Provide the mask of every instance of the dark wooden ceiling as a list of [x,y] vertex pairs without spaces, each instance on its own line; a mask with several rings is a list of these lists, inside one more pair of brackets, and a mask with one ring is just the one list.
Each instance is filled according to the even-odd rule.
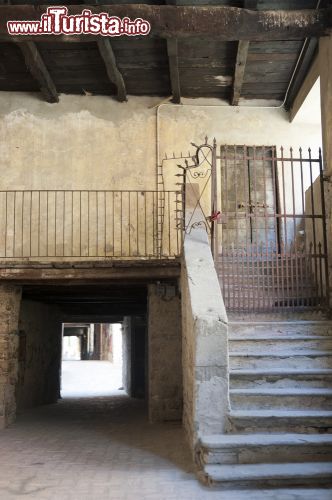
[[31,300],[51,304],[58,306],[65,317],[72,315],[82,318],[93,315],[111,319],[115,316],[120,318],[126,315],[139,314],[145,314],[147,309],[147,286],[140,284],[124,284],[100,285],[96,286],[82,285],[67,286],[65,285],[37,285],[24,285],[22,296],[24,300]]
[[[246,61],[244,73],[240,88],[240,97],[247,99],[270,99],[283,101],[297,62],[302,51],[302,57],[291,86],[288,105],[299,87],[315,55],[317,39],[306,40],[259,41],[250,43],[246,53]],[[179,91],[182,97],[213,97],[232,101],[234,82],[239,45],[237,41],[226,42],[215,40],[192,38],[178,39],[177,46],[177,66]],[[117,85],[109,79],[105,63],[96,42],[71,43],[55,42],[40,42],[36,40],[35,45],[55,86],[57,93],[74,94],[117,95]],[[167,43],[165,39],[148,36],[112,38],[111,45],[115,58],[117,67],[123,78],[127,95],[141,95],[166,97],[174,94]],[[25,56],[18,44],[3,41],[0,45],[0,91],[39,91],[41,86],[33,72],[27,68]],[[254,5],[257,10],[280,9],[316,9],[318,0],[259,0],[255,3],[248,0],[202,0],[198,2],[187,0],[177,0],[176,5],[227,5],[241,8]],[[31,1],[24,4],[78,4],[83,2],[66,1],[60,2],[37,2]],[[172,0],[168,2],[145,0],[145,4],[175,4]],[[102,0],[101,4],[112,4],[129,3],[125,0],[107,1]],[[318,8],[327,7],[331,2],[322,0]],[[22,1],[12,0],[11,5],[22,5]],[[131,4],[141,2],[131,0]],[[307,50],[302,50],[305,42]]]

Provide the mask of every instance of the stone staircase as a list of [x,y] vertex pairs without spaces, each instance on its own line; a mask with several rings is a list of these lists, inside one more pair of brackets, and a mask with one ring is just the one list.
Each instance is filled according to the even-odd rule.
[[227,433],[220,435],[202,436],[198,442],[196,455],[201,479],[206,483],[226,488],[253,487],[281,487],[307,485],[316,486],[332,486],[332,321],[266,321],[247,323],[234,321],[229,324],[230,406]]

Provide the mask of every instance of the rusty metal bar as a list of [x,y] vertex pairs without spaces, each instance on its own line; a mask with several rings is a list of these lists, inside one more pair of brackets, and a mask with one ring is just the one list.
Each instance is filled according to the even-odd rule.
[[[245,302],[249,310],[250,308],[250,298],[251,294],[250,277],[249,267],[248,246],[248,233],[250,226],[250,219],[245,215],[245,245],[246,267],[246,271],[247,272],[243,271],[243,277],[246,276],[246,285],[247,293],[243,300],[243,309],[245,309]],[[248,178],[248,166],[246,158],[246,147],[243,146],[242,151],[242,161],[244,184],[243,190],[244,192],[244,202],[246,208],[249,204],[249,193],[247,188],[249,187]],[[249,222],[249,227],[247,226]]]
[[[296,220],[295,215],[296,211],[295,204],[295,195],[294,172],[293,149],[291,146],[290,150],[290,154],[291,162],[290,160],[291,176],[292,193],[293,223],[293,240],[292,244],[290,248],[291,256],[291,288],[293,292],[294,297],[294,273],[295,275],[295,281],[296,297],[299,297],[298,278],[298,265],[296,257],[294,250],[296,243]],[[294,309],[295,298],[293,298],[293,311]],[[295,267],[295,273],[293,272]],[[293,253],[292,251],[293,248]]]
[[[300,146],[299,150],[300,162],[300,168],[301,190],[301,201],[302,213],[304,216],[305,212],[305,192],[304,188],[303,171],[302,149]],[[306,274],[304,271],[305,269],[305,261],[302,254],[301,258],[300,271],[301,291],[300,296],[301,294],[301,306],[305,306],[304,292],[305,290],[304,281]],[[305,221],[306,220],[301,221],[304,223]],[[305,240],[304,243],[305,245]]]
[[[311,148],[309,148],[308,151],[309,156],[310,174],[310,185],[311,211],[312,215],[315,215],[315,211],[314,190],[312,169],[311,154]],[[312,253],[316,254],[317,250],[316,226],[316,221],[314,217],[312,220],[313,232],[313,242],[314,252]],[[314,272],[316,287],[318,283],[318,277],[317,260],[315,256],[314,258]]]
[[325,280],[325,289],[326,305],[329,306],[329,295],[330,291],[329,284],[329,269],[328,254],[327,231],[326,209],[325,200],[324,179],[323,170],[323,166],[321,148],[319,148],[319,170],[320,180],[321,196],[322,218],[323,245],[324,255]]

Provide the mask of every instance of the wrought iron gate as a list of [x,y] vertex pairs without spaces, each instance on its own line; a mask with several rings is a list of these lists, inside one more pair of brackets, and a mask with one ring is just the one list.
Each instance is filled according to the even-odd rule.
[[[328,273],[326,220],[324,194],[324,183],[321,154],[313,159],[310,148],[305,155],[301,149],[295,153],[291,147],[287,154],[282,147],[278,152],[275,146],[217,146],[215,140],[210,146],[206,140],[205,144],[196,147],[196,153],[181,166],[183,174],[183,188],[187,199],[188,191],[196,184],[197,200],[185,222],[185,232],[191,232],[195,227],[204,225],[211,236],[211,242],[226,308],[233,311],[270,311],[284,309],[322,308],[328,304]],[[199,221],[192,214],[198,209],[203,215]]]

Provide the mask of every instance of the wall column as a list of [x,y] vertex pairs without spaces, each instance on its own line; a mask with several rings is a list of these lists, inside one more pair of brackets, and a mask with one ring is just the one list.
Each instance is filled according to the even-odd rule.
[[149,390],[149,417],[152,422],[167,420],[182,420],[182,340],[181,317],[181,302],[175,286],[162,285],[150,285],[148,292],[148,340],[149,378],[148,382]]
[[18,374],[18,343],[19,339],[18,332],[18,327],[21,299],[21,288],[17,286],[9,284],[0,284],[0,428],[4,428],[15,420],[16,412],[16,386]]
[[[332,36],[324,37],[319,40],[319,64],[320,82],[321,104],[322,144],[323,142],[324,174],[327,180],[325,192],[326,198],[327,222],[327,239],[330,244],[328,249],[329,257],[329,275],[330,289],[331,291],[332,277],[332,190]],[[330,290],[330,306],[332,306],[332,294]]]

